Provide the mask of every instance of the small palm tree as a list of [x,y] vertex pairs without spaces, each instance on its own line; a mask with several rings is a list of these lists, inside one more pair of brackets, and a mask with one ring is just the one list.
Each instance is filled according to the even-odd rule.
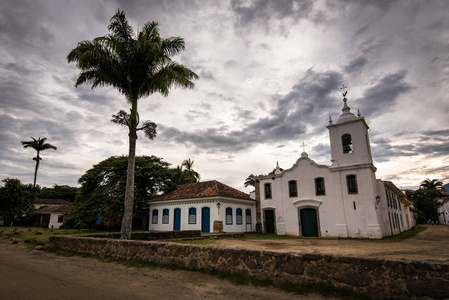
[[254,187],[255,185],[255,181],[252,179],[257,176],[253,175],[255,174],[250,174],[246,179],[244,183],[244,185],[245,187],[252,186]]
[[42,159],[40,156],[40,152],[44,150],[51,149],[56,150],[58,149],[54,146],[44,142],[48,139],[46,137],[42,138],[39,137],[37,140],[33,137],[31,137],[32,141],[22,141],[21,144],[22,144],[24,148],[32,148],[37,151],[37,155],[32,159],[36,161],[33,186],[34,187],[36,186],[36,182],[37,174],[40,162]]
[[188,160],[184,160],[180,168],[185,167],[185,169],[183,169],[183,173],[188,182],[193,183],[199,182],[200,176],[197,172],[193,170],[193,165],[194,161],[189,158]]
[[129,149],[124,211],[121,230],[121,239],[131,239],[134,196],[134,180],[137,131],[142,129],[150,139],[154,138],[156,133],[156,124],[149,121],[143,123],[143,127],[138,128],[139,123],[137,107],[139,99],[159,92],[164,96],[168,96],[171,87],[193,88],[194,84],[191,80],[198,79],[198,75],[188,68],[174,61],[170,57],[179,53],[185,48],[184,40],[179,37],[163,38],[159,35],[158,22],[148,22],[143,26],[141,31],[135,34],[123,11],[118,10],[111,19],[108,27],[110,34],[96,38],[91,41],[81,41],[67,56],[68,62],[74,62],[81,71],[77,79],[75,86],[82,84],[92,84],[92,88],[100,86],[111,86],[117,89],[123,95],[130,106],[130,114],[120,112],[114,116],[113,122],[122,125],[126,125],[129,129]]

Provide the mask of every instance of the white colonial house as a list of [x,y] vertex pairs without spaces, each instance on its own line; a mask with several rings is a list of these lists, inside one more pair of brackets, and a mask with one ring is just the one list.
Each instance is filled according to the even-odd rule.
[[217,181],[206,181],[197,183],[181,185],[175,190],[149,201],[149,230],[162,231],[193,230],[200,230],[205,233],[220,232],[255,232],[256,201],[247,194]]
[[263,232],[284,235],[311,237],[327,237],[380,238],[396,234],[409,229],[416,224],[410,209],[411,203],[406,199],[406,195],[391,182],[377,179],[375,174],[376,168],[373,163],[368,132],[369,127],[359,112],[356,117],[350,110],[345,97],[343,111],[335,124],[330,117],[328,127],[330,137],[331,157],[331,165],[319,165],[309,158],[307,153],[303,152],[301,156],[291,168],[281,171],[278,164],[273,175],[260,176],[253,178],[256,183],[255,199],[260,202],[261,211],[258,221]]
[[[43,207],[37,210],[36,213],[38,216],[38,222],[45,225],[48,221],[48,228],[53,228],[58,229],[64,222],[66,217],[70,212],[72,208],[72,205],[69,201],[68,204],[56,205],[52,205]],[[61,200],[64,201],[66,200]]]

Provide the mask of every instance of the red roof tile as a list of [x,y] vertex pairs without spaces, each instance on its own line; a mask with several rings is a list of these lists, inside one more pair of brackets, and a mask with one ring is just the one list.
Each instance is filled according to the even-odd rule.
[[37,210],[36,212],[37,214],[52,213],[62,212],[66,213],[71,211],[72,206],[71,204],[67,204],[65,205],[50,206]]
[[51,199],[37,198],[39,199],[35,199],[34,204],[45,204],[50,205],[61,204],[59,205],[66,204],[70,204],[70,202],[62,199]]
[[180,185],[176,190],[167,193],[150,201],[159,201],[168,200],[185,199],[198,198],[218,196],[228,197],[232,198],[250,200],[254,200],[247,194],[224,184],[214,180],[212,181],[201,182],[197,183]]

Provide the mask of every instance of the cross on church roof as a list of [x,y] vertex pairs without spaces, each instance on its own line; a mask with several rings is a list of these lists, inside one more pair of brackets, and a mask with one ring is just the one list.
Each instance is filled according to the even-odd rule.
[[343,99],[344,102],[348,101],[347,100],[346,96],[347,94],[348,93],[346,89],[347,89],[347,86],[343,84],[341,88],[340,89],[345,91],[342,93],[342,94],[344,98]]
[[304,141],[303,144],[300,146],[303,147],[303,152],[305,152],[305,147],[308,145],[305,145]]

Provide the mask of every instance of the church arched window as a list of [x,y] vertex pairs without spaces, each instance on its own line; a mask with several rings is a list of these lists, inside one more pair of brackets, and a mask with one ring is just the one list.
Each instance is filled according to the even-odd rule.
[[342,136],[342,141],[343,153],[352,153],[353,151],[353,147],[352,138],[350,134],[345,134],[343,135]]

